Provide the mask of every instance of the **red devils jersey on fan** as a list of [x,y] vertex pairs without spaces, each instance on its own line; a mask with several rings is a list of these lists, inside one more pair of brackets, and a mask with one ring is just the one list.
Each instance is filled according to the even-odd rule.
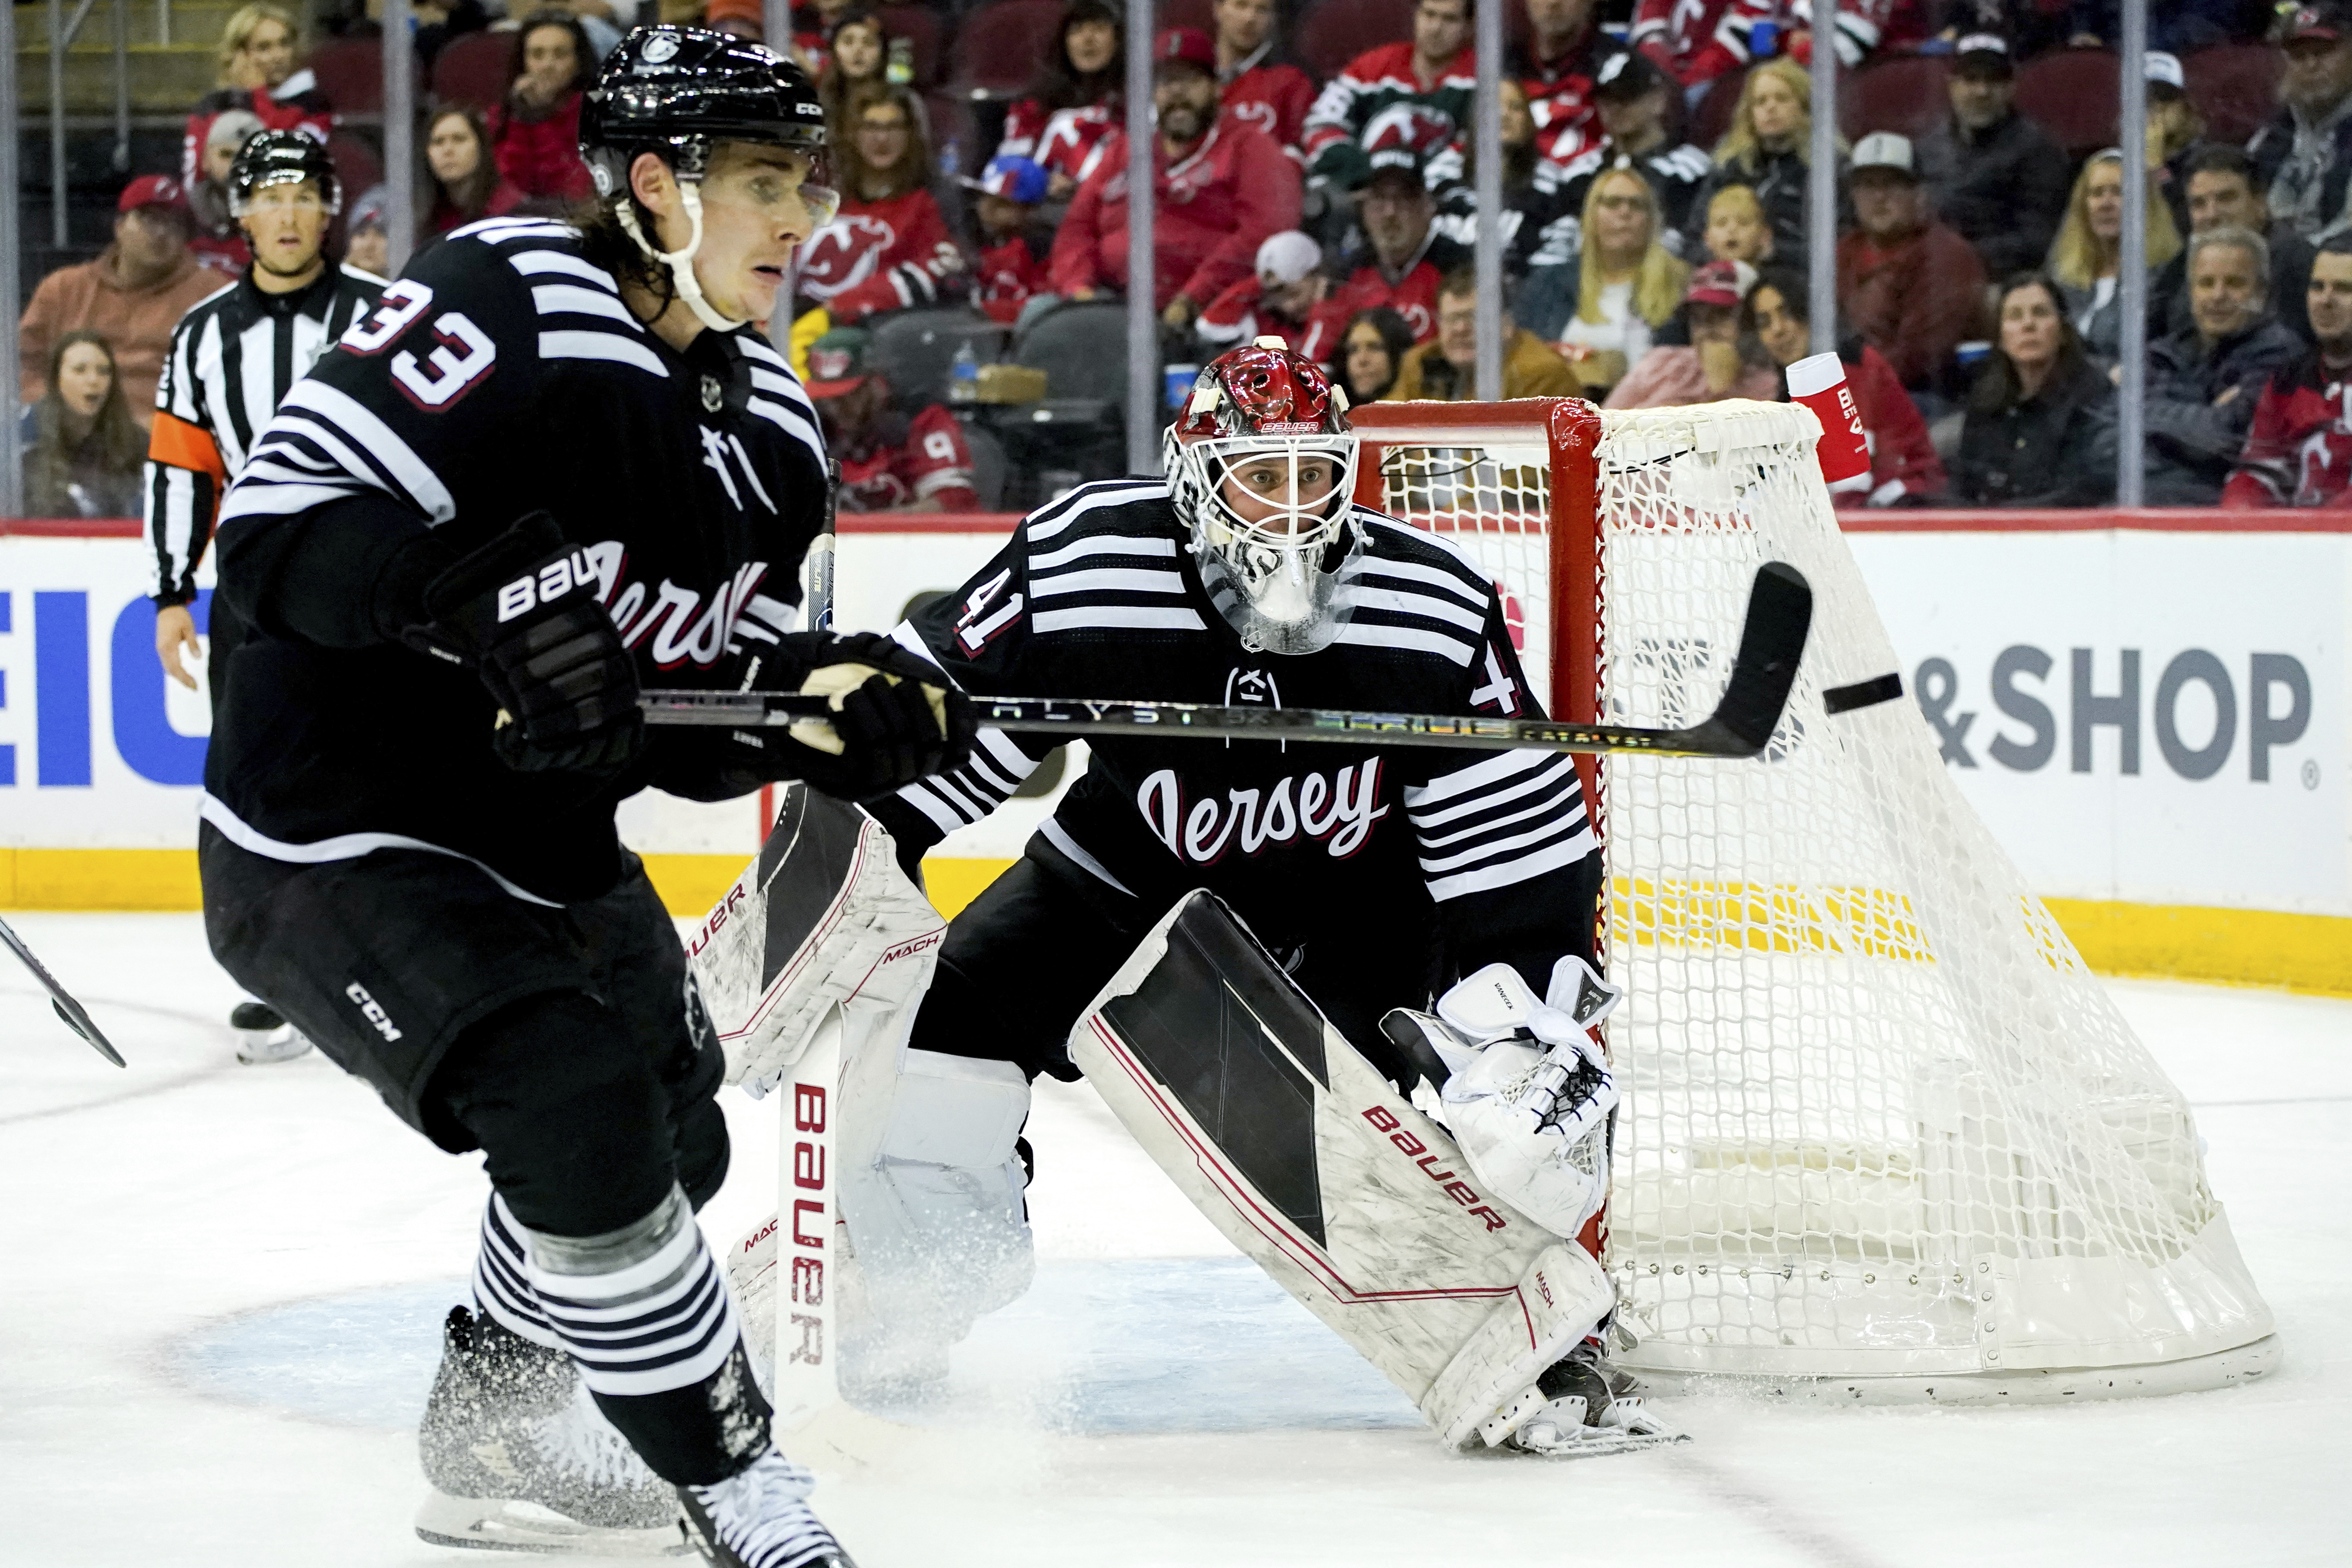
[[291,861],[333,859],[400,846],[467,858],[524,896],[559,901],[596,897],[615,884],[625,861],[613,820],[617,802],[650,784],[700,799],[734,793],[703,744],[659,731],[628,770],[610,777],[508,768],[492,749],[497,705],[474,672],[392,643],[375,621],[369,589],[393,555],[436,541],[460,557],[499,537],[520,517],[545,510],[572,547],[563,570],[592,577],[646,688],[740,689],[776,668],[797,615],[799,564],[824,515],[825,456],[816,411],[786,360],[753,331],[699,332],[681,353],[637,322],[569,226],[510,216],[465,226],[430,247],[285,396],[226,498],[215,536],[222,591],[251,630],[229,663],[228,693],[205,755],[205,820],[247,850]]
[[1274,43],[1270,40],[1228,73],[1221,73],[1221,102],[1223,114],[1251,125],[1268,135],[1295,157],[1301,155],[1305,121],[1316,96],[1312,81],[1299,67],[1273,59]]
[[1633,44],[1687,87],[1712,80],[1724,74],[1745,67],[1749,58],[1749,30],[1755,22],[1773,17],[1775,0],[1638,0],[1630,34]]
[[[187,120],[184,135],[182,184],[190,187],[200,176],[200,163],[213,121],[222,112],[238,109],[254,114],[266,131],[299,130],[325,144],[332,127],[332,108],[320,89],[314,74],[308,68],[295,72],[275,89],[217,89],[203,96]],[[345,192],[347,204],[358,193]]]
[[1100,142],[1118,126],[1121,100],[1115,94],[1102,102],[1049,112],[1035,98],[1015,101],[1007,116],[1004,133],[996,152],[996,157],[1029,157],[1052,175],[1064,174],[1074,182],[1085,179],[1091,158]]
[[1584,38],[1550,61],[1536,58],[1531,47],[1524,46],[1510,50],[1505,68],[1522,84],[1536,129],[1538,151],[1542,158],[1563,163],[1579,155],[1601,135],[1591,97],[1593,83],[1601,68],[1610,58],[1622,51],[1622,46],[1594,25]]
[[1469,248],[1433,231],[1419,256],[1392,282],[1375,260],[1365,260],[1319,307],[1312,324],[1321,325],[1328,335],[1315,340],[1321,345],[1335,343],[1349,320],[1360,310],[1384,306],[1396,310],[1412,330],[1416,343],[1431,341],[1436,334],[1438,287],[1445,274],[1471,260]]
[[[1040,833],[1071,867],[1160,910],[1196,887],[1215,891],[1276,952],[1335,942],[1393,964],[1402,993],[1415,990],[1439,944],[1463,971],[1499,959],[1544,982],[1591,909],[1586,861],[1594,849],[1575,763],[1566,754],[1101,736],[1091,742],[1089,764]],[[1300,657],[1251,651],[1210,601],[1163,480],[1117,480],[1088,485],[1029,516],[994,560],[895,633],[973,694],[1070,698],[1106,693],[1171,701],[1529,716],[1536,712],[1489,578],[1448,542],[1359,507],[1349,516],[1366,536],[1340,592],[1354,612],[1330,647]],[[869,807],[908,854],[987,816],[1016,790],[1055,743],[1052,736],[1012,735],[982,727],[971,763]]]
[[2294,368],[2273,376],[2258,401],[2243,452],[2222,490],[2221,504],[2227,508],[2337,507],[2347,505],[2347,489],[2352,489],[2352,378],[2329,369],[2315,351]]
[[797,292],[807,300],[824,305],[836,324],[852,324],[877,311],[932,304],[959,294],[964,285],[961,265],[935,198],[928,190],[919,189],[877,202],[845,198],[835,220],[813,237],[798,256]]
[[1047,290],[1050,237],[1040,231],[1019,236],[982,253],[973,273],[973,303],[995,321],[1009,323],[1015,321],[1023,305],[1034,295]]
[[835,452],[843,467],[839,502],[842,510],[862,512],[907,509],[946,511],[976,510],[978,503],[970,449],[959,425],[944,407],[932,404],[908,421],[903,416],[887,416],[854,445],[844,443]]
[[1302,322],[1278,314],[1264,302],[1262,287],[1255,276],[1240,279],[1216,297],[1195,321],[1195,331],[1206,353],[1216,353],[1248,343],[1262,335],[1279,335],[1295,353],[1319,363],[1327,359],[1337,331],[1319,312],[1310,313],[1310,319]]
[[[1222,118],[1183,157],[1171,163],[1164,145],[1154,137],[1156,309],[1164,309],[1180,292],[1202,306],[1242,277],[1252,275],[1256,250],[1271,234],[1297,226],[1301,212],[1301,175],[1298,166],[1268,137],[1240,122]],[[1106,142],[1099,168],[1081,185],[1056,233],[1049,265],[1055,291],[1067,295],[1081,288],[1126,288],[1128,261],[1126,141],[1122,132]]]

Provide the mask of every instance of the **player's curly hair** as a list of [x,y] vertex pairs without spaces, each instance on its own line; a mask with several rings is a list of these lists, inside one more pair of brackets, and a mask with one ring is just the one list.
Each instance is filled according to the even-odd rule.
[[[615,202],[592,197],[574,204],[565,219],[580,231],[583,258],[621,280],[635,284],[652,294],[657,302],[656,315],[677,299],[676,286],[668,269],[644,251],[619,223]],[[654,216],[640,205],[637,219],[648,233],[656,232]],[[634,196],[625,195],[619,199],[634,201]]]

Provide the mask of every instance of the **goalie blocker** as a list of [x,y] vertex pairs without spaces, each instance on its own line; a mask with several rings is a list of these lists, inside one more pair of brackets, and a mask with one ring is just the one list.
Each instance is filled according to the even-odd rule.
[[[1601,1324],[1614,1300],[1608,1280],[1589,1254],[1536,1224],[1481,1181],[1449,1134],[1413,1107],[1341,1036],[1213,895],[1195,891],[1160,920],[1073,1029],[1070,1055],[1139,1142],[1221,1231],[1410,1397],[1449,1447],[1505,1443],[1542,1414],[1559,1415],[1538,1384]],[[1673,1437],[1623,1397],[1610,1408],[1612,1443],[1546,1442],[1544,1451],[1593,1451]]]

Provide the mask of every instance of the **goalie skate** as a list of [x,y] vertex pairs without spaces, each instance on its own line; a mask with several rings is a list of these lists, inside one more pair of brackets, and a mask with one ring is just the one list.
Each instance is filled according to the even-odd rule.
[[1644,1406],[1638,1380],[1608,1363],[1594,1345],[1587,1342],[1543,1374],[1538,1384],[1482,1426],[1481,1435],[1493,1447],[1549,1458],[1586,1458],[1625,1453],[1689,1440],[1688,1435],[1666,1425]]

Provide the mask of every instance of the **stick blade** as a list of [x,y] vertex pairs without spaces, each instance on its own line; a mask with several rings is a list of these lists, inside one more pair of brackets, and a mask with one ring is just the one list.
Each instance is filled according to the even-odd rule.
[[1753,757],[1766,747],[1788,701],[1809,633],[1812,611],[1812,591],[1802,574],[1786,563],[1768,562],[1757,573],[1734,668],[1724,696],[1706,727],[1727,732],[1745,748],[1738,754]]
[[64,1000],[53,997],[53,1007],[59,1018],[77,1035],[83,1038],[117,1068],[127,1068],[127,1062],[89,1016],[77,1006],[70,1011]]

